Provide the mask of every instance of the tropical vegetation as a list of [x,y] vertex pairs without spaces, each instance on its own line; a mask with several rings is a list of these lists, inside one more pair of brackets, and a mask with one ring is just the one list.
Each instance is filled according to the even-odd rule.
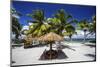
[[[84,33],[84,39],[83,41],[85,44],[86,38],[88,34],[92,34],[96,33],[96,16],[94,16],[93,15],[92,20],[91,22],[85,19],[84,19],[80,21],[79,21],[72,17],[72,15],[68,13],[63,9],[58,10],[55,14],[52,15],[54,16],[49,18],[45,17],[45,15],[44,10],[39,9],[31,11],[33,12],[26,15],[32,19],[33,20],[27,20],[28,23],[32,23],[33,24],[29,25],[29,30],[23,30],[22,32],[22,27],[19,21],[18,15],[19,16],[21,16],[21,14],[14,9],[11,9],[12,16],[11,14],[12,20],[12,33],[15,34],[15,39],[18,39],[21,34],[25,34],[27,36],[24,41],[24,46],[25,48],[32,45],[33,39],[35,39],[39,41],[39,43],[41,43],[40,41],[45,41],[46,45],[47,43],[50,44],[50,49],[51,50],[46,53],[49,54],[50,51],[50,53],[50,58],[52,58],[52,54],[54,54],[55,54],[55,51],[54,52],[54,53],[53,53],[52,48],[52,43],[56,43],[54,42],[59,40],[59,44],[60,44],[60,40],[64,40],[63,39],[64,36],[68,36],[70,39],[71,42],[72,40],[72,38],[73,34],[77,34],[76,30],[77,28],[76,26],[75,25],[79,26],[78,27],[78,30],[79,29],[83,31]],[[89,33],[87,34],[87,31],[89,31]],[[56,56],[58,55],[54,55]]]
[[18,39],[18,38],[21,34],[21,32],[20,32],[22,28],[22,27],[17,16],[21,16],[21,14],[16,11],[16,10],[12,8],[11,11],[12,16],[11,14],[12,20],[11,18],[12,23],[10,24],[12,24],[12,28],[10,29],[12,29],[12,33],[15,34],[15,38]]

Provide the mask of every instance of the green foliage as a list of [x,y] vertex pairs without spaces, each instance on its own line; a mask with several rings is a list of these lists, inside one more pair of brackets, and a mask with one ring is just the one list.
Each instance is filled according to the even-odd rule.
[[63,34],[64,35],[66,35],[70,37],[77,32],[75,32],[75,27],[70,24],[68,24],[67,26],[66,24],[65,31]]
[[55,18],[49,18],[48,17],[47,22],[52,25],[57,25],[61,23],[61,21],[59,19]]
[[29,25],[29,29],[28,34],[32,34],[34,37],[38,37],[43,35],[43,34],[47,33],[49,28],[50,28],[51,25],[47,25],[49,24],[47,23],[44,15],[44,11],[42,10],[35,10],[30,14],[27,15],[29,16],[34,19],[33,20],[32,22],[34,23],[30,26]]
[[90,27],[89,30],[91,33],[96,33],[96,16],[93,16],[92,19],[92,21],[89,27]]
[[[22,28],[21,24],[19,23],[19,19],[13,16],[10,17],[12,17],[12,31],[16,36],[15,37],[17,40],[20,34],[20,32]],[[17,11],[13,9],[11,9],[11,11],[12,15],[15,14],[17,14]],[[18,14],[19,16],[19,13]]]
[[38,10],[32,10],[34,11],[30,14],[28,14],[26,15],[34,19],[35,21],[36,22],[41,23],[44,19],[44,11],[42,10],[36,9]]
[[61,23],[66,23],[66,19],[68,16],[63,9],[62,9],[58,10],[58,11],[55,15],[55,17],[61,21]]
[[11,14],[13,15],[14,14],[20,16],[22,16],[22,14],[14,9],[15,8],[11,8]]
[[73,23],[77,21],[78,20],[73,19],[71,15],[67,13],[62,9],[58,10],[59,11],[55,14],[55,18],[56,18],[60,20],[60,22],[57,26],[57,30],[59,30],[57,32],[58,34],[63,36],[65,33],[65,31],[63,34],[64,29],[66,32],[66,34],[70,34],[68,36],[73,34],[73,31],[75,31],[75,28],[71,26],[71,23]]
[[78,23],[78,28],[81,30],[85,31],[89,29],[89,24],[87,20],[85,19],[81,21]]
[[[29,30],[27,32],[28,34],[32,34],[37,37],[38,37],[52,31],[53,32],[54,32],[62,36],[66,35],[71,36],[76,33],[75,31],[75,27],[71,25],[73,24],[71,23],[75,23],[76,24],[77,23],[80,30],[82,30],[86,31],[87,29],[92,31],[93,27],[94,29],[96,24],[93,24],[89,25],[88,21],[84,19],[85,20],[83,20],[78,23],[78,21],[74,19],[73,18],[72,16],[64,11],[64,9],[62,9],[58,10],[56,14],[55,13],[53,18],[48,18],[47,20],[44,14],[44,11],[42,10],[37,9],[39,10],[33,10],[32,13],[31,13],[26,16],[28,16],[34,19],[32,20],[30,20],[28,21],[33,23],[33,24],[29,26]],[[93,16],[93,20],[96,20],[95,16],[94,18]]]

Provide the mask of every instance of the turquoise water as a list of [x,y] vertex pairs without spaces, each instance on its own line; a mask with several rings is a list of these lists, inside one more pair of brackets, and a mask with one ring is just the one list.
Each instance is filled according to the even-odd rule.
[[[66,39],[63,41],[68,42],[74,43],[72,42],[76,43],[74,42],[83,43],[84,41],[84,39],[75,39],[69,40],[71,39]],[[85,42],[97,41],[96,40],[96,39],[86,39]]]

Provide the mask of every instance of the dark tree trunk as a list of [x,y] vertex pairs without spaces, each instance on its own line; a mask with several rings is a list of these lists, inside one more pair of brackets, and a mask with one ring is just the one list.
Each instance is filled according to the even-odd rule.
[[19,35],[17,34],[16,33],[15,38],[18,39]]
[[70,40],[71,42],[72,40],[72,35],[69,36]]
[[50,52],[52,49],[52,43],[50,43]]
[[50,59],[52,59],[52,43],[50,43]]

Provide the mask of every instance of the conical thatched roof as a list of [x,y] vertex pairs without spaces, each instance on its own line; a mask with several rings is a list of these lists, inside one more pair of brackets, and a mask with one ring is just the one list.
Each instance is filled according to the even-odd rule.
[[29,42],[32,42],[33,40],[32,35],[30,33],[29,36],[28,34],[26,38],[25,36],[25,40]]
[[44,35],[38,38],[39,41],[59,41],[63,40],[63,37],[55,33],[51,32],[49,33]]

